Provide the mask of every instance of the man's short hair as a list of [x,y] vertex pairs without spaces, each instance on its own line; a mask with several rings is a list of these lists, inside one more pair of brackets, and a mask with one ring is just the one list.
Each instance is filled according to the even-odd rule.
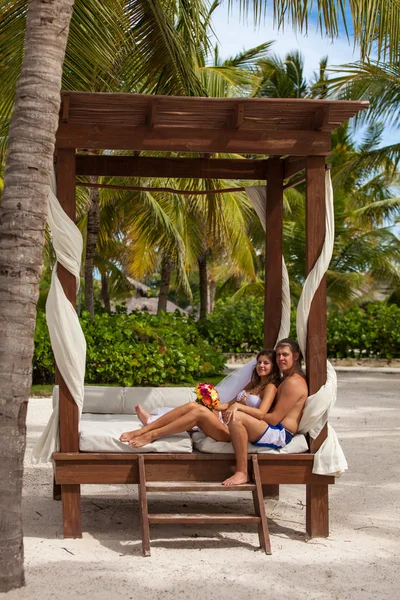
[[293,354],[298,353],[299,357],[298,358],[298,366],[301,370],[301,364],[302,356],[301,352],[300,347],[297,341],[292,338],[284,338],[280,340],[277,343],[275,348],[277,351],[279,347],[288,346]]

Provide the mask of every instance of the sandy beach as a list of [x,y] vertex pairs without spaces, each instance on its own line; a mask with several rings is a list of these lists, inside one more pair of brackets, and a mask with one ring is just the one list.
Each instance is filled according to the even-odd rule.
[[[398,598],[400,584],[399,566],[400,562],[399,524],[400,492],[399,463],[400,459],[399,374],[365,373],[339,373],[339,395],[330,423],[335,427],[349,463],[349,471],[330,488],[330,538],[308,540],[305,533],[305,486],[281,486],[280,501],[266,500],[273,555],[268,557],[259,550],[257,533],[252,527],[241,527],[239,532],[232,526],[151,526],[151,558],[142,558],[136,486],[82,486],[83,540],[62,539],[61,503],[52,500],[52,470],[50,465],[34,466],[30,463],[31,448],[43,429],[51,410],[51,399],[31,399],[28,412],[28,440],[24,485],[24,515],[26,587],[0,596],[12,600],[70,600],[81,598],[141,600],[179,598],[198,600],[238,598],[262,598],[270,600],[297,600]],[[150,510],[203,512],[208,507],[200,495],[166,494],[150,500]],[[235,493],[227,495],[209,494],[213,503],[212,512],[252,512],[250,494]]]

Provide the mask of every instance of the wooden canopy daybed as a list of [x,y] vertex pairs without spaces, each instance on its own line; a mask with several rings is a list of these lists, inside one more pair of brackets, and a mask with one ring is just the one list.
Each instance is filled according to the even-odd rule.
[[[282,289],[282,231],[283,191],[289,182],[305,180],[307,194],[306,271],[311,270],[321,250],[325,234],[325,161],[331,150],[331,131],[368,105],[363,102],[330,101],[305,99],[226,99],[64,92],[56,141],[57,196],[69,218],[75,220],[76,176],[87,176],[216,178],[242,180],[267,180],[267,207],[265,293],[265,348],[275,345],[281,319]],[[60,408],[60,452],[54,453],[55,481],[61,487],[63,511],[64,537],[81,537],[80,484],[143,484],[144,468],[146,482],[220,482],[230,474],[235,459],[232,455],[188,454],[146,454],[83,453],[79,451],[78,409],[62,377],[58,373]],[[258,455],[259,474],[265,496],[278,495],[280,484],[306,484],[306,531],[311,536],[328,536],[328,485],[334,483],[334,477],[312,474],[313,455],[326,437],[326,427],[316,439],[309,439],[309,454]],[[306,365],[310,394],[316,392],[326,381],[326,286],[324,278],[313,300],[308,324]],[[69,300],[75,304],[75,277],[58,264],[59,278]],[[141,150],[181,153],[196,153],[197,157],[164,158],[140,155]],[[131,156],[76,154],[80,150],[132,150]],[[209,158],[217,153],[265,156],[257,159]]]

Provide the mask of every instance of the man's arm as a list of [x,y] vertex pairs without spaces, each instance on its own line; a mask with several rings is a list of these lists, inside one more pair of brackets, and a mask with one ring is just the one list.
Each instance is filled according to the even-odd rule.
[[306,395],[305,387],[297,380],[288,379],[280,385],[281,389],[278,391],[279,397],[275,407],[273,411],[265,415],[263,420],[268,424],[274,426],[281,422],[289,413],[299,400],[303,400]]

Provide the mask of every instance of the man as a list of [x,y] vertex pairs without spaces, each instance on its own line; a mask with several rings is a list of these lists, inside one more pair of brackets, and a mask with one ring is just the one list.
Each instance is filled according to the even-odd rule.
[[308,389],[304,373],[301,368],[300,351],[298,343],[294,339],[286,338],[279,341],[276,347],[276,360],[278,367],[282,374],[282,381],[278,387],[276,399],[270,412],[266,414],[262,421],[241,412],[236,412],[228,425],[230,430],[232,443],[236,453],[236,473],[222,483],[227,486],[245,484],[248,480],[248,441],[255,445],[273,448],[282,448],[289,442],[297,432],[306,400],[308,396]]

